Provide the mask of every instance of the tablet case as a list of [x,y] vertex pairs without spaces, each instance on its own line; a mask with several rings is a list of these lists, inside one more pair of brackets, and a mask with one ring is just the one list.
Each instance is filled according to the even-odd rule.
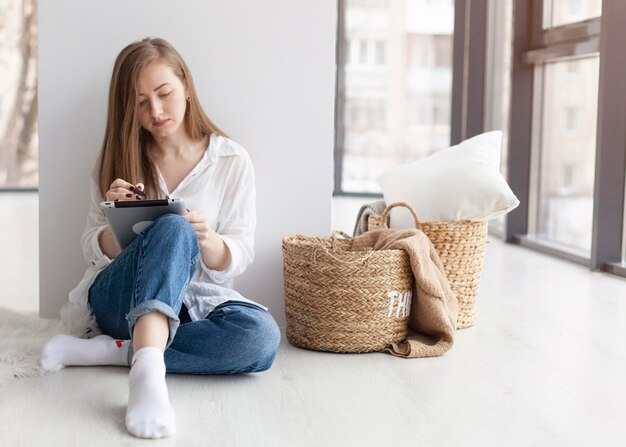
[[100,203],[101,208],[104,212],[114,235],[119,244],[122,249],[126,248],[136,237],[159,217],[165,214],[172,213],[182,215],[186,211],[183,199],[166,198],[168,199],[148,200],[118,201],[105,201]]

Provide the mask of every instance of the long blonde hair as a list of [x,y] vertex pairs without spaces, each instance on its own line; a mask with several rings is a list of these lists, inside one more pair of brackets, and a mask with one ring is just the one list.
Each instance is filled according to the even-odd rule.
[[162,198],[160,190],[156,166],[148,150],[153,140],[151,133],[137,125],[136,108],[138,79],[143,68],[156,60],[167,64],[184,85],[186,80],[189,98],[184,120],[185,131],[194,142],[214,133],[226,136],[208,117],[199,102],[190,70],[177,50],[166,40],[159,38],[146,38],[126,46],[118,55],[114,65],[109,90],[107,121],[104,137],[96,168],[99,189],[103,199],[113,180],[121,178],[133,184],[138,183],[142,177],[148,198]]

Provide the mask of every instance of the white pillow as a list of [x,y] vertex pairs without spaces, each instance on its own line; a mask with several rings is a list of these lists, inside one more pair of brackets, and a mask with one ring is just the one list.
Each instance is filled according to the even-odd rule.
[[[490,131],[468,139],[454,146],[441,150],[426,158],[391,169],[378,178],[387,205],[397,201],[407,202],[414,207],[421,221],[452,222],[462,220],[487,220],[506,213],[517,207],[520,203],[499,171],[500,165],[502,131]],[[414,228],[413,218],[408,211],[399,207],[392,210],[390,228]]]

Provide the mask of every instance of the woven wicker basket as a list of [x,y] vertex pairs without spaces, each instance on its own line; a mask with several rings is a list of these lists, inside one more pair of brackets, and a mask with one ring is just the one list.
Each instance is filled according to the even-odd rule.
[[296,235],[285,237],[282,243],[284,274],[286,325],[286,335],[289,342],[300,347],[316,350],[338,352],[365,352],[382,351],[388,344],[402,342],[407,335],[410,306],[414,280],[408,256],[404,250],[387,250],[355,252],[348,251],[352,244],[350,237],[343,233],[336,232],[329,239]]
[[475,304],[479,289],[481,272],[482,272],[488,230],[486,221],[462,221],[450,223],[444,222],[421,222],[412,206],[404,202],[395,202],[386,207],[383,215],[371,214],[368,218],[368,230],[380,228],[388,228],[388,218],[391,211],[394,207],[402,206],[408,209],[414,217],[416,228],[424,232],[432,243],[439,255],[452,290],[456,295],[458,300],[457,329],[467,328],[474,324],[476,317]]

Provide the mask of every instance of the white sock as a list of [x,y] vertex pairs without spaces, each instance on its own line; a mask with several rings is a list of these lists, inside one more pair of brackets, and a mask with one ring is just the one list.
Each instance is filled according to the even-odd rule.
[[129,400],[126,415],[126,425],[129,432],[137,437],[146,438],[160,438],[175,435],[175,414],[170,405],[167,386],[165,378],[166,370],[164,359],[164,353],[157,347],[144,347],[134,353],[129,378]]
[[39,361],[41,368],[46,371],[57,371],[65,366],[72,365],[111,365],[128,366],[128,351],[131,340],[117,340],[107,335],[100,335],[92,339],[83,339],[63,334],[59,334],[51,338],[46,344],[42,350]]

